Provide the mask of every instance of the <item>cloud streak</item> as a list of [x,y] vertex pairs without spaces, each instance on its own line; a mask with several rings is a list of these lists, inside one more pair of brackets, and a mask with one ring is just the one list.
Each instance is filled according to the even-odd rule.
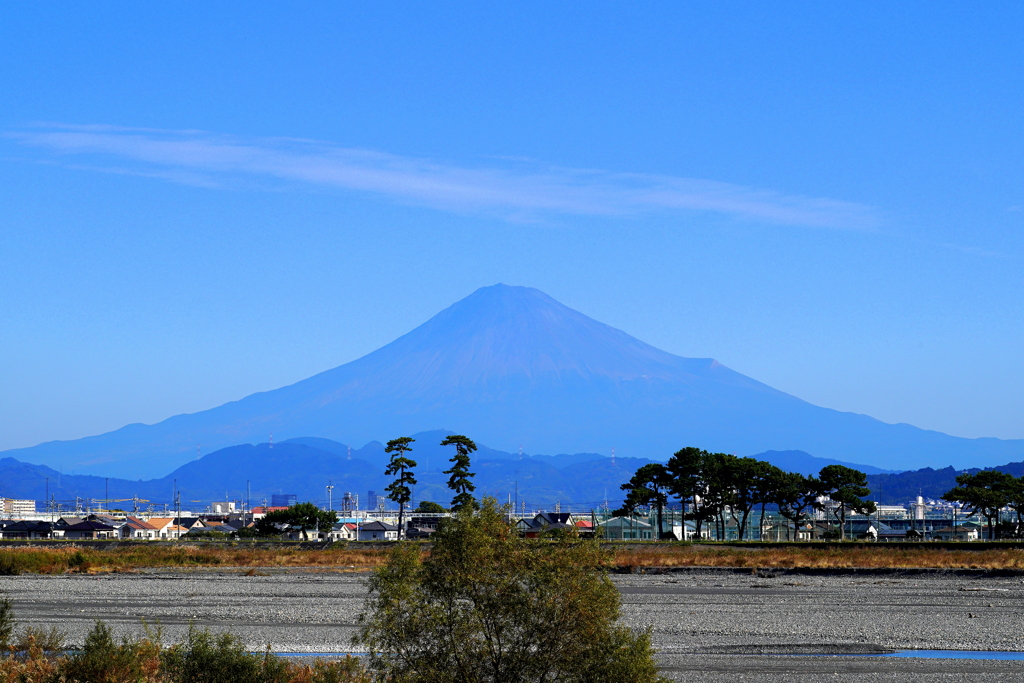
[[841,229],[872,230],[880,225],[876,211],[869,206],[830,199],[793,195],[708,180],[668,176],[558,167],[513,160],[491,160],[492,166],[461,166],[367,150],[347,148],[319,141],[278,138],[247,139],[203,132],[53,124],[4,133],[6,138],[64,160],[68,165],[164,178],[176,182],[212,186],[256,180],[289,186],[330,188],[374,194],[447,211],[496,214],[512,220],[544,219],[559,216],[629,216],[707,212],[777,224]]

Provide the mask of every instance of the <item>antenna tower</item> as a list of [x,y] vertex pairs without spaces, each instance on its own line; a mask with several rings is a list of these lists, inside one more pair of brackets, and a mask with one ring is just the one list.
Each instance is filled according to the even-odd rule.
[[269,448],[272,449],[273,447],[273,433],[270,433]]
[[616,466],[615,455],[615,451],[614,446],[611,450],[611,464],[613,467]]

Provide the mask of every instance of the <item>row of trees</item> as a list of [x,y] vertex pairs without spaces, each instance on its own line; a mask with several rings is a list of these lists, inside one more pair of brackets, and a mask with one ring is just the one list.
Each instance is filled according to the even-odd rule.
[[622,488],[627,494],[622,507],[615,514],[629,515],[639,507],[656,508],[659,535],[671,537],[663,528],[663,510],[673,497],[682,504],[685,519],[694,521],[698,538],[704,524],[715,524],[716,537],[724,538],[727,521],[730,517],[737,527],[740,540],[745,537],[749,516],[759,508],[762,529],[766,510],[773,507],[796,527],[822,507],[820,500],[825,495],[834,502],[833,513],[843,535],[847,515],[853,513],[869,514],[875,511],[875,504],[865,498],[870,494],[865,473],[840,465],[830,465],[823,468],[816,477],[785,471],[765,461],[688,447],[677,452],[664,464],[654,463],[642,466]]
[[[384,475],[395,477],[392,483],[386,487],[388,498],[399,505],[399,540],[403,534],[403,524],[405,508],[412,501],[412,487],[416,485],[415,470],[417,463],[409,457],[415,439],[406,436],[388,441],[385,450],[391,457]],[[476,474],[470,471],[470,454],[478,449],[476,445],[470,438],[463,435],[450,435],[440,442],[440,446],[455,446],[456,452],[450,461],[454,465],[443,473],[450,475],[448,486],[454,493],[450,510],[457,512],[464,510],[476,510],[479,506],[472,493],[476,488],[471,480]]]
[[1007,473],[995,470],[985,470],[979,472],[962,474],[956,477],[957,486],[945,493],[942,499],[952,502],[960,503],[968,514],[979,514],[987,519],[989,540],[996,539],[995,531],[1001,510],[1008,507],[1016,513],[1016,523],[1013,531],[1015,535],[1020,535],[1022,526],[1022,512],[1024,512],[1024,476],[1018,478]]

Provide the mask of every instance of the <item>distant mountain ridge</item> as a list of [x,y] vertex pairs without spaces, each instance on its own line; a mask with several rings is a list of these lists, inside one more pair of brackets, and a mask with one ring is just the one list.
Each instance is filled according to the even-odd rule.
[[[334,509],[340,509],[342,495],[351,491],[365,507],[367,491],[374,490],[381,496],[390,480],[382,475],[389,458],[380,442],[371,442],[358,449],[324,438],[304,437],[273,444],[243,444],[224,448],[182,466],[162,478],[140,481],[84,475],[65,475],[47,467],[20,462],[12,458],[0,458],[0,496],[45,500],[48,493],[68,513],[77,499],[104,499],[108,490],[117,508],[132,510],[137,496],[142,512],[154,504],[156,511],[173,505],[173,491],[181,491],[183,508],[201,509],[214,500],[245,500],[247,486],[253,505],[258,505],[275,493],[292,493],[326,507],[330,503],[325,487],[332,482]],[[566,509],[592,509],[608,503],[614,509],[623,500],[620,486],[641,466],[653,460],[633,458],[613,458],[591,453],[525,456],[496,450],[481,444],[471,460],[478,496],[493,495],[503,502],[513,499],[526,503],[528,509],[553,508],[558,503]],[[758,453],[752,456],[788,471],[815,474],[828,464],[842,464],[867,472],[873,500],[889,503],[905,503],[919,494],[936,499],[955,484],[954,468],[888,473],[869,466],[818,458],[799,451]],[[447,505],[451,495],[443,470],[449,468],[452,449],[438,445],[449,432],[435,431],[415,434],[411,456],[417,462],[415,500],[429,500]],[[1019,476],[1024,473],[1024,462],[1001,465],[997,469]]]
[[176,416],[154,425],[136,424],[102,435],[5,451],[4,455],[61,469],[132,478],[159,476],[189,461],[197,443],[212,450],[236,444],[265,442],[271,432],[279,438],[316,437],[357,444],[435,429],[452,429],[504,450],[557,453],[590,452],[608,454],[613,447],[620,455],[663,460],[680,447],[694,445],[714,451],[749,453],[800,450],[824,458],[894,469],[910,469],[948,464],[958,467],[986,466],[1024,458],[1024,440],[966,439],[815,406],[736,372],[711,359],[684,358],[660,350],[563,305],[534,288],[495,285],[477,290],[402,337],[359,359],[282,388],[255,394],[203,412]]
[[[183,509],[198,502],[200,508],[213,501],[245,499],[247,489],[254,506],[276,493],[292,493],[326,507],[329,502],[326,485],[335,484],[332,498],[336,510],[345,492],[354,493],[365,507],[367,491],[373,490],[382,496],[390,479],[383,476],[389,457],[379,441],[349,450],[347,445],[320,438],[298,438],[272,444],[243,444],[224,448],[185,464],[161,478],[141,481],[81,475],[65,475],[44,466],[23,463],[11,458],[0,459],[0,496],[45,500],[48,492],[67,511],[76,499],[104,499],[106,492],[123,508],[132,509],[136,497],[142,500],[141,507],[171,505],[175,489],[181,492]],[[621,499],[620,485],[649,460],[630,458],[612,459],[594,454],[529,457],[497,451],[481,444],[471,460],[478,497],[493,495],[503,503],[516,496],[531,509],[555,507],[556,503],[597,508],[607,499],[616,506]],[[451,497],[444,472],[455,449],[438,445],[449,432],[434,431],[415,434],[410,457],[417,462],[415,500],[429,500],[447,505]]]

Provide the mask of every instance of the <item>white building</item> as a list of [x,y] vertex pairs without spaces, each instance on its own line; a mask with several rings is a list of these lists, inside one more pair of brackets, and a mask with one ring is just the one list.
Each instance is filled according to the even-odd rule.
[[3,511],[4,515],[11,517],[19,517],[25,515],[36,515],[36,500],[23,500],[6,498],[2,498]]

